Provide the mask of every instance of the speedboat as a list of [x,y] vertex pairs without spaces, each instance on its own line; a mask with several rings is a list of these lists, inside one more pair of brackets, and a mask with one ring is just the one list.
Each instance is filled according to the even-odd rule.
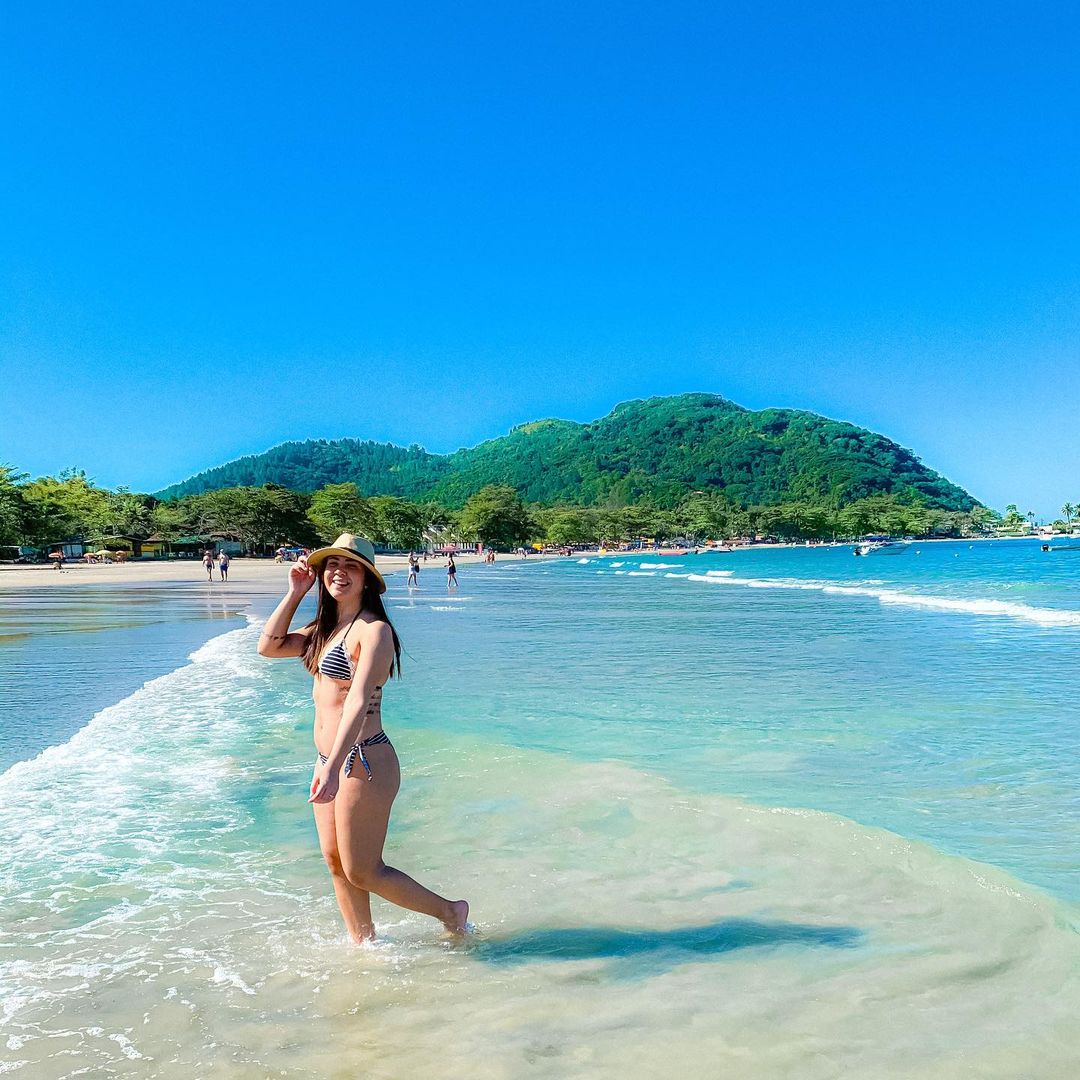
[[865,538],[854,546],[853,554],[857,556],[867,556],[883,549],[897,546],[891,538],[882,536],[871,536]]

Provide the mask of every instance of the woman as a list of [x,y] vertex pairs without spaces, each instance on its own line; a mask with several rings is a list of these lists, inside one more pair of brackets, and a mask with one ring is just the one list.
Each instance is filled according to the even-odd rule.
[[[258,647],[259,655],[276,658],[299,656],[314,677],[316,763],[310,791],[322,853],[330,870],[337,900],[350,936],[358,943],[375,937],[368,894],[372,892],[399,905],[438,918],[450,933],[464,934],[469,908],[466,900],[448,901],[382,861],[382,853],[391,807],[401,782],[397,754],[381,727],[381,690],[396,668],[400,676],[400,642],[380,600],[386,584],[375,566],[373,546],[366,539],[345,533],[332,546],[311,552],[290,570],[288,592],[265,625]],[[289,627],[302,598],[317,581],[318,602],[315,620],[295,632]]]
[[455,588],[458,586],[456,574],[457,573],[456,564],[452,553],[448,554],[447,573],[447,579],[448,591],[451,587]]

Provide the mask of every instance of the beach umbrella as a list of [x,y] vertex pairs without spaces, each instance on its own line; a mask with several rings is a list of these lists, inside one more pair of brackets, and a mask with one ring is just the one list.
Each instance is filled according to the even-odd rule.
[[103,549],[93,553],[94,554],[99,557],[111,557],[115,554],[112,550]]

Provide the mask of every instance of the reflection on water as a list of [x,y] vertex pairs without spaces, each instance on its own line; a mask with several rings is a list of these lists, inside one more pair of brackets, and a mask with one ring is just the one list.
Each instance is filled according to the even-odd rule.
[[193,582],[168,585],[88,585],[77,588],[0,588],[0,771],[17,761],[33,758],[45,747],[66,741],[98,711],[126,696],[150,680],[177,668],[194,650],[215,635],[244,621],[237,601],[211,594]]

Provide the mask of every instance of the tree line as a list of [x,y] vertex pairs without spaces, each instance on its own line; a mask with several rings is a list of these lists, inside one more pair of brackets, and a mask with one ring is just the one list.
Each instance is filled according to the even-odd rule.
[[[398,549],[418,549],[435,542],[480,542],[503,549],[535,543],[563,546],[618,543],[645,538],[662,542],[683,539],[694,542],[761,537],[787,541],[849,539],[875,533],[921,537],[972,536],[998,525],[1021,525],[1025,519],[1011,504],[1004,518],[981,505],[965,511],[934,509],[910,495],[872,495],[838,506],[807,500],[768,506],[739,506],[722,491],[688,491],[675,506],[661,506],[647,498],[625,507],[526,503],[512,486],[491,484],[467,498],[461,508],[385,495],[365,496],[355,482],[326,484],[311,495],[274,484],[233,487],[166,500],[120,488],[114,491],[98,487],[80,470],[34,480],[0,465],[0,544],[43,548],[76,538],[122,548],[130,538],[176,541],[186,537],[229,536],[257,552],[283,544],[315,546],[348,531],[367,535],[378,545]],[[1066,503],[1067,522],[1076,508]]]

